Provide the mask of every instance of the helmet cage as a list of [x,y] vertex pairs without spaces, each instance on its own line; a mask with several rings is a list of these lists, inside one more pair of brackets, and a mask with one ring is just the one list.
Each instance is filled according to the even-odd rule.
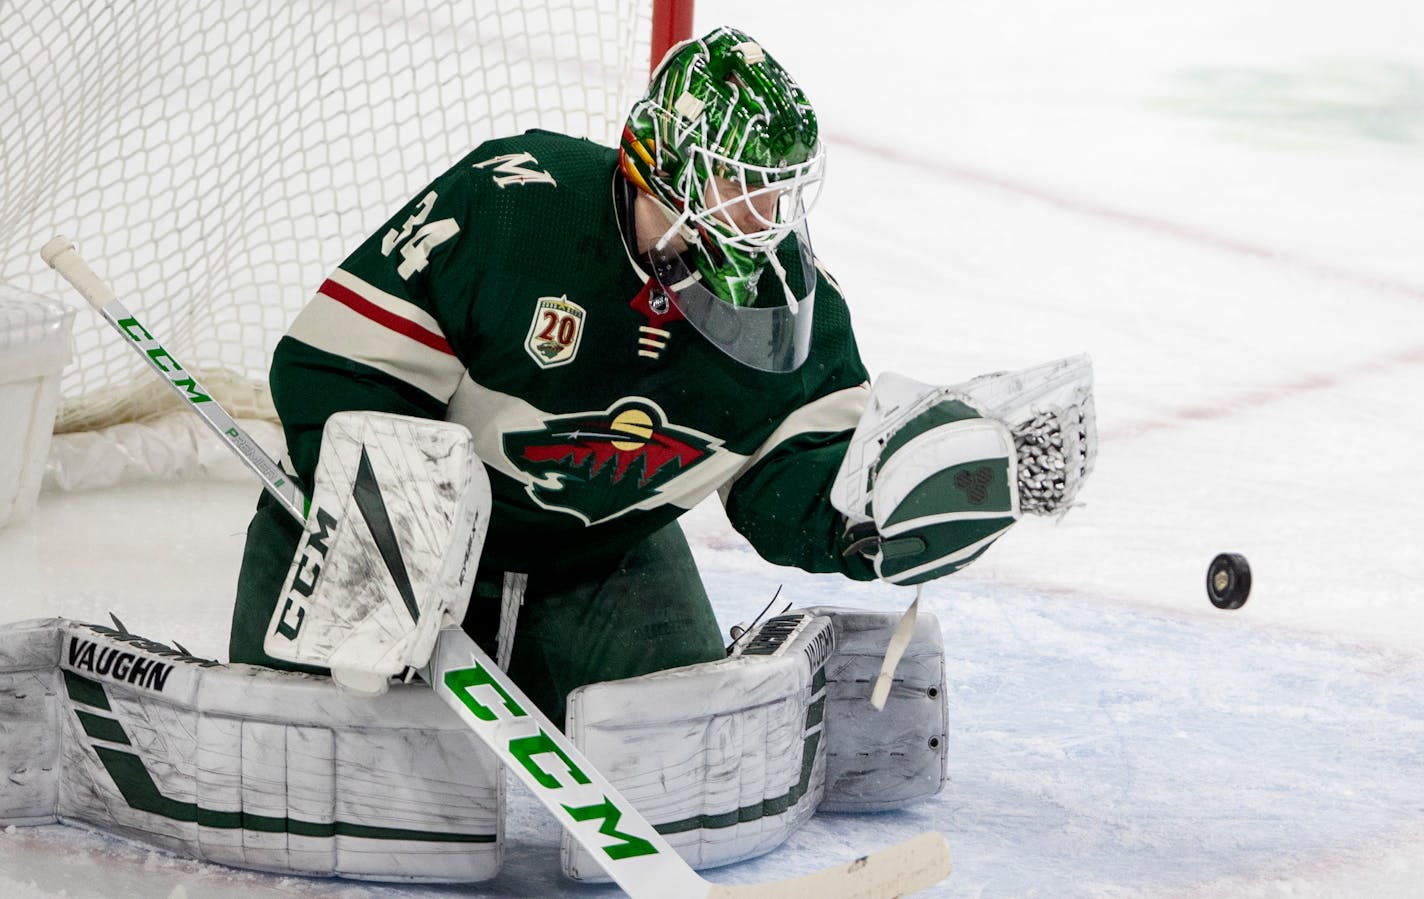
[[[701,233],[711,235],[719,247],[753,253],[765,252],[778,245],[783,238],[800,227],[818,199],[824,175],[825,154],[821,149],[804,162],[772,167],[749,164],[707,147],[694,146],[679,185],[679,199],[684,219]],[[752,230],[745,230],[738,220],[748,220]]]
[[785,236],[804,229],[809,210],[818,198],[824,171],[823,151],[802,163],[776,167],[751,165],[701,146],[693,148],[677,182],[675,198],[681,212],[658,243],[663,247],[678,233],[688,240],[697,256],[697,267],[724,299],[739,307],[754,304],[762,270]]

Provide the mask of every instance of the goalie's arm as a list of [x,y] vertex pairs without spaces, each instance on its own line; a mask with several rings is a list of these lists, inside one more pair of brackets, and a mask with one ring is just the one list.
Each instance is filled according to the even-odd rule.
[[820,573],[841,573],[856,580],[872,580],[877,576],[871,563],[861,553],[845,553],[853,538],[847,532],[845,518],[825,500],[844,454],[848,432],[836,434],[803,435],[786,442],[736,480],[733,486],[723,493],[723,502],[730,522],[768,562]]
[[869,377],[859,355],[846,302],[836,281],[818,262],[812,356],[795,376],[801,382],[802,395],[730,484],[721,489],[721,498],[731,523],[767,561],[819,573],[840,573],[857,580],[871,580],[877,575],[864,555],[846,551],[856,538],[847,532],[845,517],[828,501],[832,484],[869,395]]
[[768,561],[818,573],[841,573],[857,580],[871,580],[877,575],[863,554],[845,552],[854,538],[847,535],[846,519],[827,499],[869,394],[864,373],[848,332],[841,332],[843,365],[825,377],[820,394],[790,412],[730,484],[721,489],[720,497],[732,525]]

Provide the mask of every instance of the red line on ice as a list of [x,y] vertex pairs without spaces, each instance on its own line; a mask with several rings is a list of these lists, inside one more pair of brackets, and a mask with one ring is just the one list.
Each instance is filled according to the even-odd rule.
[[[1187,225],[1100,204],[961,165],[925,158],[842,134],[830,135],[832,143],[946,178],[986,186],[1033,199],[1070,211],[1245,257],[1270,261],[1312,276],[1409,299],[1424,301],[1424,288],[1326,264],[1298,254],[1256,245]],[[1404,366],[1424,364],[1424,345],[1417,345],[1327,374],[1309,374],[1292,381],[1249,390],[1220,402],[1170,411],[1164,416],[1103,431],[1103,440],[1128,439],[1194,422],[1215,420],[1291,398],[1303,392],[1334,388],[1357,377],[1376,375]]]
[[1305,256],[1245,242],[1188,225],[1157,218],[1082,199],[969,167],[909,154],[891,147],[875,144],[842,134],[834,134],[829,137],[834,144],[948,178],[991,187],[1044,202],[1067,210],[1246,257],[1268,260],[1323,279],[1346,283],[1376,291],[1424,301],[1424,288],[1371,275],[1327,265]]
[[1191,406],[1168,411],[1164,416],[1128,424],[1101,432],[1101,439],[1105,441],[1122,441],[1196,422],[1227,418],[1239,413],[1289,399],[1304,393],[1335,388],[1361,377],[1381,375],[1402,367],[1424,364],[1424,345],[1417,345],[1387,354],[1328,373],[1308,374],[1294,380],[1249,390],[1210,405]]

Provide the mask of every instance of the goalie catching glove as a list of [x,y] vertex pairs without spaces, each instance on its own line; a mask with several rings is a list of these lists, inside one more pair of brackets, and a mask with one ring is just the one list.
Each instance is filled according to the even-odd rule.
[[955,572],[975,560],[1024,513],[1051,515],[1069,508],[1095,463],[1096,439],[1091,360],[1082,354],[1020,371],[988,374],[952,387],[933,387],[890,372],[877,379],[831,490],[831,504],[846,517],[851,552],[865,552],[880,577],[895,584],[917,584]]

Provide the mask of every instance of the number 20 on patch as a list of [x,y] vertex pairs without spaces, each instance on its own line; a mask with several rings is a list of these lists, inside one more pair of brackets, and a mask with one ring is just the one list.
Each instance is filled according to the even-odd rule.
[[525,349],[538,365],[544,368],[551,368],[571,362],[576,356],[583,332],[586,313],[582,307],[567,300],[566,296],[541,298],[537,301],[525,344]]

